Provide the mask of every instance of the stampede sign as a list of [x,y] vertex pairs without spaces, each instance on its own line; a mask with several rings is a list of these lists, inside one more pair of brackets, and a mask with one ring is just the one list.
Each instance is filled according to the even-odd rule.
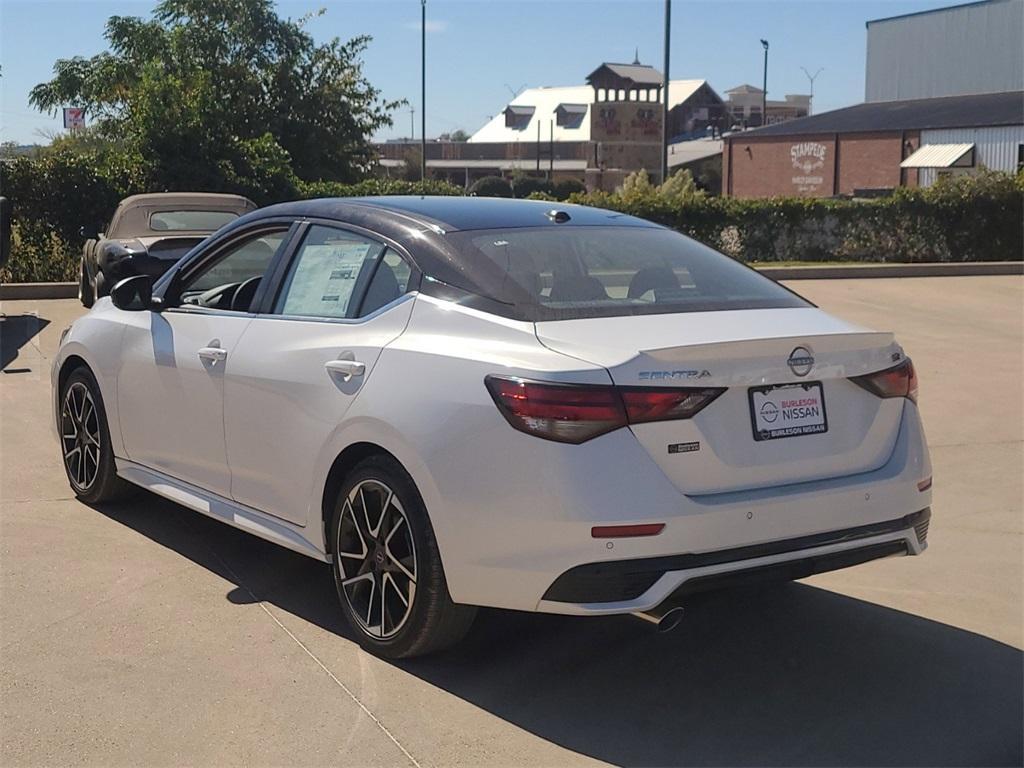
[[793,168],[802,174],[792,176],[792,182],[798,192],[816,192],[824,182],[823,176],[814,172],[824,168],[827,149],[825,144],[814,142],[802,142],[791,146],[790,153]]

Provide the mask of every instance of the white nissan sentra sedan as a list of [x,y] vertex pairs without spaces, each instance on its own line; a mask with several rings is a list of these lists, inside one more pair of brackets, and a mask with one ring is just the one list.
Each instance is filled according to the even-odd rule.
[[65,332],[53,368],[54,407],[67,476],[75,493],[89,504],[109,500],[137,486],[332,566],[341,608],[365,648],[388,657],[416,656],[448,646],[467,632],[477,606],[591,616],[628,613],[672,625],[687,594],[749,579],[798,578],[887,556],[922,553],[930,516],[931,466],[919,416],[914,368],[892,335],[847,324],[756,272],[674,231],[615,212],[563,204],[476,198],[317,199],[273,206],[245,215],[204,241],[161,278],[129,277]]

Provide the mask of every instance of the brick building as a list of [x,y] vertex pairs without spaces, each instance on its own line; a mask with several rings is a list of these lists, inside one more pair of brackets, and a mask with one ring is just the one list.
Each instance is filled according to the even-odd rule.
[[942,173],[964,173],[980,167],[1015,171],[1024,141],[1024,92],[1009,92],[861,104],[773,126],[726,135],[723,162],[724,193],[735,197],[873,195],[899,187],[926,184]]
[[726,136],[723,160],[724,192],[741,198],[780,195],[815,196],[880,194],[901,186],[929,185],[942,175],[971,173],[983,168],[1014,173],[1024,162],[1024,0],[986,0],[867,22],[866,103]]
[[[764,103],[764,90],[751,85],[745,84],[726,91],[726,107],[728,111],[730,128],[750,128],[774,124],[807,116],[811,113],[811,95],[786,94],[784,100],[768,100]],[[767,112],[767,119],[761,114],[763,105]]]

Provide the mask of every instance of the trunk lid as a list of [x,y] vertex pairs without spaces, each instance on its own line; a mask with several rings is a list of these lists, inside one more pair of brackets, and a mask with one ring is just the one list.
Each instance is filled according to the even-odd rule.
[[[789,308],[600,318],[536,323],[537,337],[549,348],[606,368],[617,386],[716,387],[726,391],[691,419],[635,424],[630,429],[680,491],[693,495],[738,491],[854,474],[880,468],[890,456],[899,430],[903,399],[880,399],[847,379],[886,368],[904,359],[891,333],[872,332],[832,317],[816,308]],[[797,433],[777,437],[765,418],[778,424],[798,424]],[[791,416],[807,405],[807,417],[786,421]],[[753,409],[765,409],[758,420]],[[792,388],[768,388],[795,384]]]

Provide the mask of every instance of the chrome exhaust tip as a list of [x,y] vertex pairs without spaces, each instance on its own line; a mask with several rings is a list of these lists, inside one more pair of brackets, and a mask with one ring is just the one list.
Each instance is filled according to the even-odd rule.
[[671,631],[678,627],[682,620],[684,613],[684,608],[677,606],[668,609],[663,612],[658,609],[642,612],[634,612],[632,615],[647,622],[655,624],[656,628],[659,633],[666,633]]

